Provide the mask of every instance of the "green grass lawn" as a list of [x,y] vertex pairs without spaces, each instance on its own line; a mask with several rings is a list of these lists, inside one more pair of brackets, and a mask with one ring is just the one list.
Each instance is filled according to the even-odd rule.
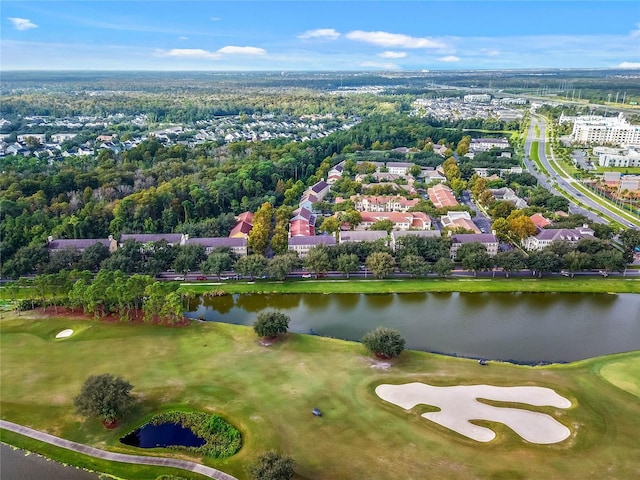
[[200,282],[183,285],[180,289],[198,293],[202,293],[214,290],[220,290],[230,293],[322,293],[326,294],[345,293],[409,293],[432,292],[463,292],[467,293],[488,292],[526,292],[601,293],[640,293],[640,278],[588,277],[550,277],[539,279],[530,277],[504,278],[415,278],[374,280],[352,279],[288,280],[284,282],[265,280],[253,282]]
[[[608,368],[623,373],[629,365],[638,369],[640,351],[563,365],[531,367],[494,363],[482,368],[475,361],[412,351],[403,352],[388,370],[381,368],[359,343],[294,334],[268,348],[258,344],[251,328],[217,323],[196,323],[180,328],[49,318],[22,315],[0,320],[0,405],[3,418],[76,441],[119,452],[140,453],[117,440],[158,411],[176,408],[219,413],[243,433],[243,447],[237,455],[224,460],[194,459],[246,479],[245,468],[261,451],[274,448],[295,458],[297,479],[406,479],[410,478],[477,479],[579,479],[590,478],[627,479],[636,477],[640,466],[637,450],[637,434],[640,429],[640,404],[637,397],[609,382]],[[561,443],[547,446],[529,444],[504,426],[496,425],[497,439],[487,444],[478,443],[421,418],[425,405],[406,411],[380,400],[373,392],[379,383],[402,383],[415,381],[443,386],[464,384],[533,385],[551,387],[574,403],[567,411],[544,407],[535,409],[552,415],[572,430],[571,438]],[[140,402],[113,432],[104,429],[99,422],[75,416],[71,402],[88,375],[106,372],[123,376],[135,386],[132,392]],[[630,373],[623,378],[633,391],[640,389],[640,377]],[[80,331],[68,339],[54,339],[56,332],[73,327]],[[154,478],[132,468],[125,478]],[[21,444],[18,437],[3,433],[2,439]],[[310,414],[313,407],[323,410],[320,419]],[[159,449],[157,453],[171,455],[171,451]]]

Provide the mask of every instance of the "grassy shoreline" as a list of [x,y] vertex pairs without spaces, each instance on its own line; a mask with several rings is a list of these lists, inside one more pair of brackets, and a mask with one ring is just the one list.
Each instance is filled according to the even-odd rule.
[[385,293],[403,293],[450,292],[473,293],[501,292],[560,293],[640,293],[640,278],[618,278],[582,277],[566,278],[549,277],[540,279],[515,277],[515,278],[443,278],[397,279],[372,280],[352,279],[288,280],[283,282],[266,280],[258,280],[254,282],[218,282],[214,281],[204,282],[182,283],[179,290],[197,293],[220,291],[232,294],[251,293],[321,293],[325,294],[356,293],[370,294]]
[[[270,347],[261,346],[250,328],[227,324],[198,322],[179,328],[24,315],[0,319],[0,369],[2,418],[83,443],[123,453],[145,453],[119,443],[119,438],[149,415],[171,407],[219,414],[238,427],[243,437],[243,448],[234,456],[221,460],[198,457],[190,458],[244,479],[246,466],[263,450],[276,449],[295,458],[297,479],[422,478],[426,468],[435,477],[449,480],[512,478],[631,478],[640,466],[635,454],[640,423],[639,380],[633,374],[640,364],[640,351],[562,364],[532,367],[493,362],[487,367],[479,367],[476,361],[415,351],[405,351],[387,368],[371,357],[359,343],[292,333]],[[550,414],[572,429],[572,436],[565,442],[546,446],[529,444],[501,424],[492,424],[498,438],[488,444],[479,444],[419,417],[425,406],[405,411],[379,400],[372,392],[379,383],[404,383],[416,380],[440,386],[474,384],[548,386],[572,401],[572,408],[561,412],[549,407],[535,408]],[[106,431],[99,422],[79,418],[73,411],[73,399],[87,375],[105,372],[123,376],[134,385],[133,393],[141,400],[115,431]],[[91,469],[106,470],[123,479],[155,478],[162,470],[121,471],[105,462]],[[35,444],[27,447],[67,463],[78,463],[78,459]],[[78,328],[78,333],[62,341],[54,335],[70,325]],[[2,431],[2,440],[22,446],[28,442]],[[152,454],[189,457],[161,448]],[[313,406],[324,411],[322,419],[311,416]],[[194,478],[190,473],[180,472],[181,477]]]

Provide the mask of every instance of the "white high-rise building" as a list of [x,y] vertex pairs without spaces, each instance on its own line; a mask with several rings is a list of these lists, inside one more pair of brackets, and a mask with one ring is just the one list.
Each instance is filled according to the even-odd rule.
[[[640,144],[640,125],[633,125],[628,122],[621,113],[618,117],[604,117],[596,116],[574,117],[574,127],[571,136],[571,140],[576,143],[585,144],[592,144],[629,145]],[[562,122],[570,121],[567,116],[562,119]]]

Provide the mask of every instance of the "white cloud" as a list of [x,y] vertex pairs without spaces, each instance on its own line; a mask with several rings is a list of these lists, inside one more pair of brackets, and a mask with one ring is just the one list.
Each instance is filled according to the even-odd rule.
[[36,28],[39,27],[28,19],[13,17],[8,17],[8,19],[12,24],[16,30],[22,31]]
[[623,62],[618,65],[618,68],[629,69],[640,69],[640,62]]
[[337,39],[341,34],[332,28],[330,29],[321,29],[309,30],[297,36],[297,38],[302,39],[321,38],[333,40]]
[[636,29],[631,31],[630,34],[633,37],[640,37],[640,23],[637,23],[636,26],[637,27]]
[[420,37],[412,37],[407,35],[391,33],[380,31],[369,32],[357,30],[346,34],[346,37],[355,41],[359,41],[385,47],[414,48],[446,48],[445,44],[439,41]]
[[220,54],[233,55],[257,55],[261,56],[266,54],[266,50],[257,47],[247,46],[225,46],[216,52]]
[[213,21],[219,21],[222,19],[219,17],[211,17],[210,20]]
[[156,50],[156,56],[167,57],[185,58],[190,59],[198,59],[217,60],[226,55],[249,55],[260,56],[266,54],[265,50],[260,48],[247,46],[225,46],[214,52],[203,49],[184,49]]
[[178,40],[183,41],[187,40],[190,38],[186,36],[180,36],[178,39]]
[[215,52],[211,52],[203,49],[171,49],[166,51],[164,50],[156,50],[156,55],[159,56],[169,57],[186,58],[192,59],[196,58],[201,59],[208,59],[212,60],[219,59],[221,55]]
[[480,49],[480,52],[485,55],[490,56],[495,56],[500,55],[500,51],[496,49],[486,48],[482,48],[484,49]]
[[456,56],[452,55],[448,56],[438,58],[439,61],[451,63],[460,61],[460,58]]
[[399,58],[403,58],[407,56],[407,52],[405,52],[404,52],[384,51],[386,52],[379,53],[378,56],[382,58],[391,58],[395,59]]
[[393,70],[401,68],[397,65],[393,63],[382,63],[369,61],[366,61],[358,63],[359,66],[367,68],[376,68],[378,69]]

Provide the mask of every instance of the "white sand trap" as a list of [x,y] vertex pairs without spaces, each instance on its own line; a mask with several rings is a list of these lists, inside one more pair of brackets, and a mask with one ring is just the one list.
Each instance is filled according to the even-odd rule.
[[58,333],[55,338],[65,338],[70,337],[73,333],[74,331],[71,329],[65,329]]
[[570,408],[571,402],[551,389],[543,387],[527,386],[502,387],[485,385],[440,387],[416,382],[400,385],[381,384],[376,389],[376,394],[384,400],[408,410],[419,404],[433,405],[439,407],[441,411],[424,413],[423,417],[479,442],[489,442],[495,438],[495,433],[490,429],[472,424],[468,420],[487,420],[505,424],[528,442],[540,444],[557,443],[569,437],[570,430],[547,414],[514,408],[496,407],[478,402],[477,398],[506,402],[524,403],[536,406],[550,406],[560,408]]

